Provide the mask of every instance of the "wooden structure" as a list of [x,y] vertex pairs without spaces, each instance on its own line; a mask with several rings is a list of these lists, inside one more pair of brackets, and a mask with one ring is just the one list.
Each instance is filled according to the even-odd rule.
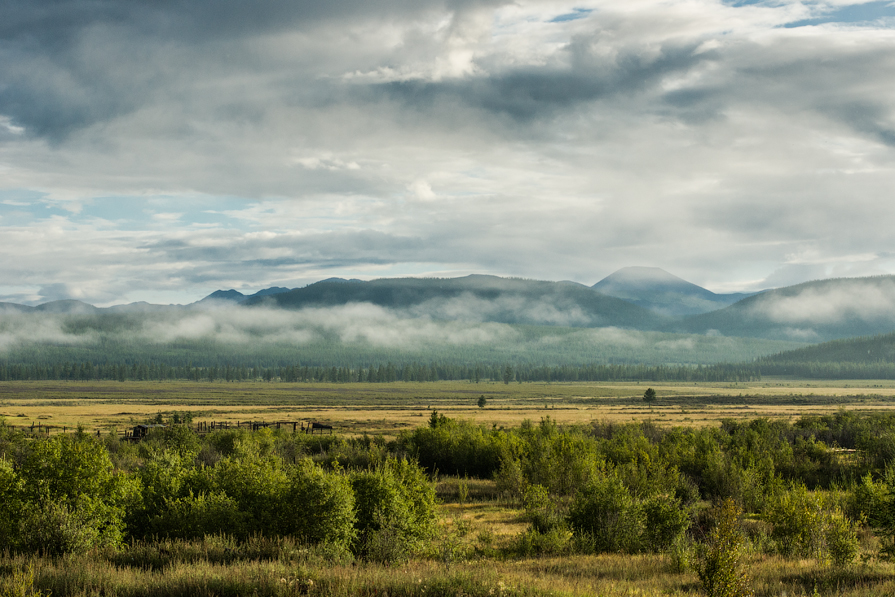
[[316,422],[312,422],[307,425],[307,428],[303,423],[302,428],[305,434],[313,434],[315,430],[320,430],[321,435],[328,429],[331,435],[333,432],[333,427],[330,425],[323,424]]

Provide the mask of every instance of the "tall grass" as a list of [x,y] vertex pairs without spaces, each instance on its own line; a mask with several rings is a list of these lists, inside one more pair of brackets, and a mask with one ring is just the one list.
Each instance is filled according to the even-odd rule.
[[[119,552],[98,550],[83,555],[52,557],[0,555],[0,597],[35,597],[39,595],[58,597],[104,597],[271,596],[316,595],[340,597],[359,596],[479,597],[490,596],[622,596],[701,595],[700,583],[695,573],[675,573],[667,555],[568,555],[561,557],[513,558],[497,551],[487,556],[469,554],[469,559],[445,561],[434,558],[417,558],[396,567],[349,559],[318,549],[310,549],[286,540],[256,538],[240,545],[220,536],[193,541],[169,541],[132,544]],[[895,566],[888,562],[871,561],[842,570],[811,560],[757,555],[749,563],[752,588],[756,597],[834,595],[861,597],[895,594]]]

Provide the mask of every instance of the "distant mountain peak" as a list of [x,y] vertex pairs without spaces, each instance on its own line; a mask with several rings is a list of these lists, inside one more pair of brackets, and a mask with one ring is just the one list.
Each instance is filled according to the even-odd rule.
[[619,269],[594,285],[594,288],[616,284],[640,285],[645,284],[683,285],[701,288],[658,267],[634,266],[630,266]]
[[240,292],[233,289],[228,290],[218,290],[203,298],[202,301],[215,300],[222,300],[227,301],[240,302],[245,299],[245,295]]
[[208,301],[230,301],[236,303],[241,303],[251,298],[262,298],[291,291],[284,287],[270,287],[259,291],[250,295],[246,295],[234,289],[226,290],[218,290],[197,302],[202,303]]
[[91,314],[97,312],[98,308],[82,301],[71,299],[63,299],[44,303],[35,307],[35,310],[49,313],[70,314]]
[[346,279],[338,277],[333,277],[318,281],[317,283],[356,283],[363,282],[363,280],[353,278],[351,279]]
[[625,300],[665,315],[680,317],[699,314],[717,310],[748,296],[748,294],[716,294],[704,288],[689,282],[658,267],[631,266],[623,268],[611,274],[591,287],[601,293]]
[[641,299],[646,297],[641,296],[643,292],[651,292],[672,290],[689,295],[697,295],[708,299],[715,295],[711,291],[691,283],[660,268],[655,267],[632,266],[623,268],[611,274],[593,286],[594,289],[606,294],[620,298],[634,298]]

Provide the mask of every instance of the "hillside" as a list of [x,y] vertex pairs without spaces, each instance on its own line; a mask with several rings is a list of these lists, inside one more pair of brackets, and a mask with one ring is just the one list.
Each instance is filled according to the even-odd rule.
[[717,294],[699,286],[686,281],[659,268],[649,267],[627,267],[616,271],[591,287],[605,295],[622,299],[660,314],[672,317],[680,317],[706,313],[723,308],[751,295],[747,293],[725,294]]
[[771,290],[749,297],[721,310],[691,317],[668,326],[667,330],[683,333],[714,334],[809,342],[813,343],[858,336],[868,336],[895,331],[895,275],[874,277],[833,279],[810,282],[780,289]]
[[242,302],[247,306],[264,306],[292,309],[333,307],[355,303],[366,303],[398,311],[409,316],[446,320],[582,327],[620,327],[636,329],[655,329],[669,322],[667,318],[618,298],[607,296],[583,285],[571,282],[551,282],[472,275],[466,277],[450,279],[428,279],[412,278],[382,279],[365,282],[324,281],[287,292],[265,297],[253,297]]
[[867,337],[861,337],[830,341],[776,354],[763,358],[761,362],[772,363],[841,363],[845,362],[854,363],[895,363],[895,332]]
[[869,337],[862,337],[837,340],[779,353],[758,359],[756,363],[763,375],[777,375],[823,379],[895,379],[895,332]]

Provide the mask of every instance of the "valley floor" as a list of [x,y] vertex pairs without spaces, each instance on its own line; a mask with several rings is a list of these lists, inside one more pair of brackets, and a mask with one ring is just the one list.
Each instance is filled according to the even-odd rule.
[[[735,383],[611,383],[607,382],[567,383],[424,382],[320,384],[249,382],[197,382],[33,381],[0,383],[0,416],[9,426],[48,426],[50,434],[72,430],[79,424],[92,432],[122,431],[161,413],[167,419],[174,413],[188,414],[192,420],[233,424],[255,421],[318,421],[330,423],[342,434],[392,434],[424,424],[433,411],[482,424],[512,427],[526,420],[537,421],[547,416],[560,423],[585,423],[598,420],[628,422],[648,419],[663,426],[693,426],[716,425],[723,419],[751,419],[757,417],[793,418],[807,414],[822,414],[843,408],[864,412],[895,410],[895,380],[825,381],[780,379]],[[641,399],[647,386],[656,389],[659,399],[650,407]],[[485,408],[476,406],[480,395],[487,399]]]

